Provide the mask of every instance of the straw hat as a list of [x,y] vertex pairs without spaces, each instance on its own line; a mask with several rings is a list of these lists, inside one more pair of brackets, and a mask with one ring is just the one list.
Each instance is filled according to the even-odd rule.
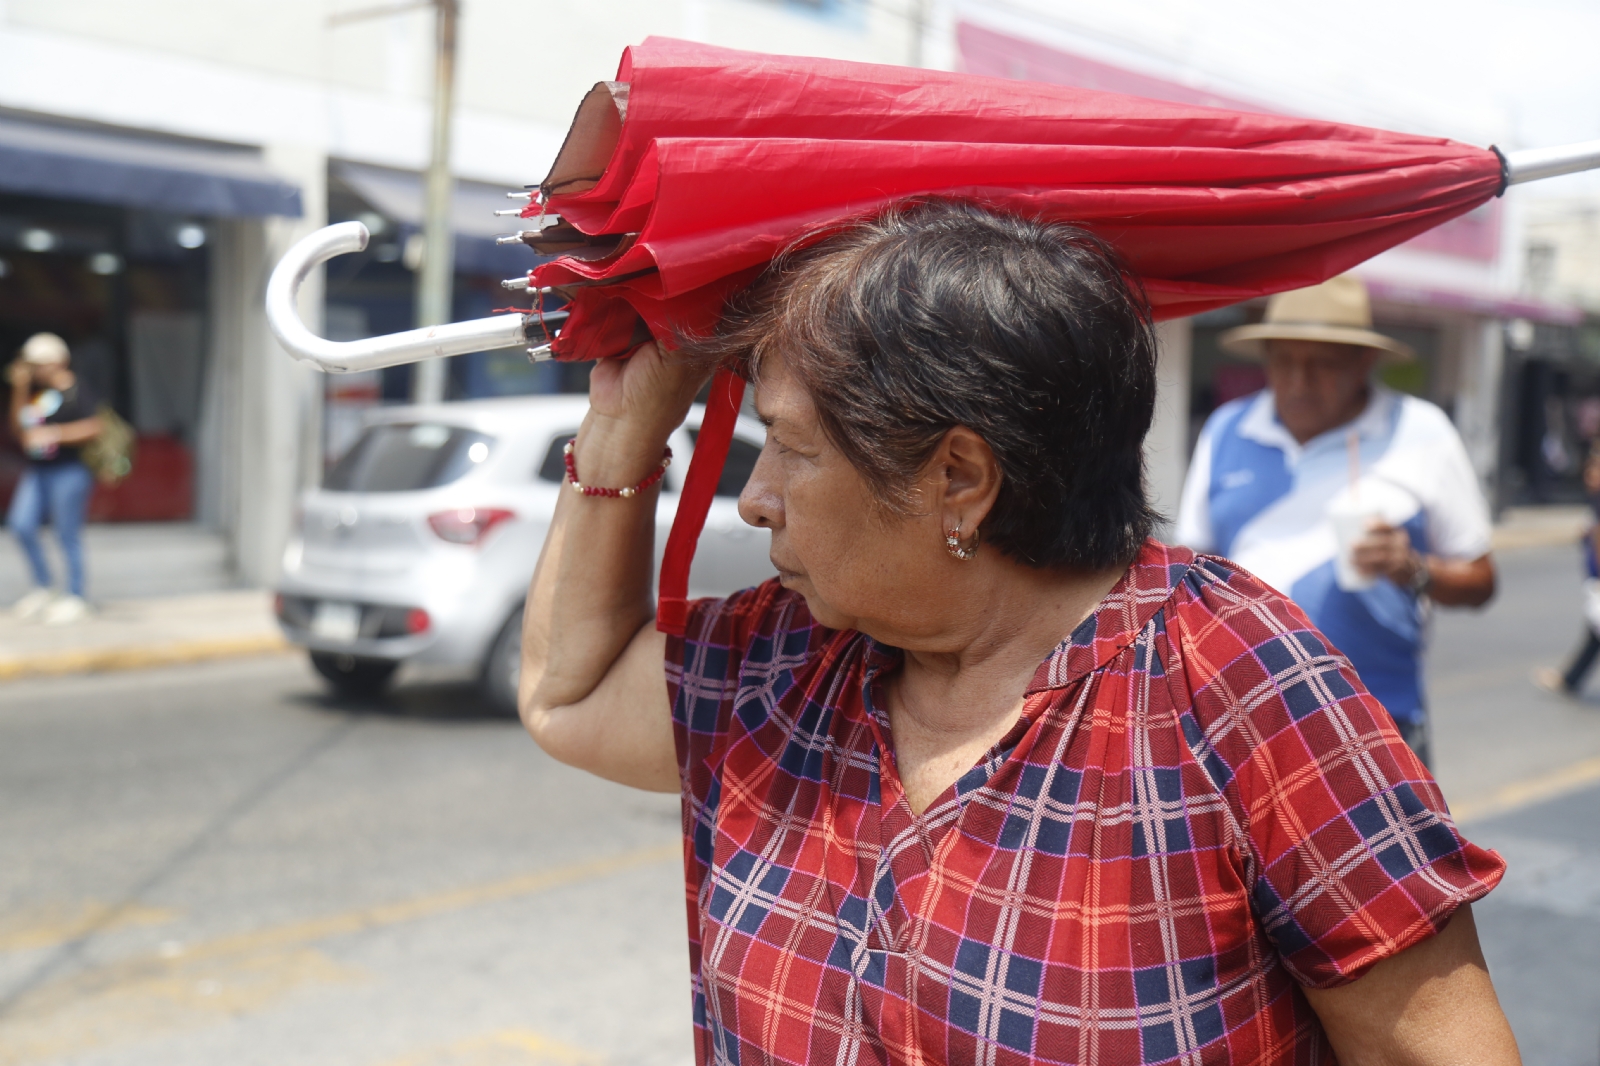
[[23,362],[34,365],[54,365],[68,362],[70,357],[68,346],[62,338],[53,333],[41,332],[33,335],[23,344],[20,353]]
[[1233,328],[1217,338],[1220,345],[1227,352],[1259,360],[1264,356],[1264,341],[1274,339],[1328,342],[1377,349],[1391,359],[1409,360],[1415,358],[1415,352],[1409,346],[1373,331],[1369,297],[1365,284],[1354,275],[1344,274],[1333,278],[1319,285],[1274,295],[1269,300],[1262,323]]

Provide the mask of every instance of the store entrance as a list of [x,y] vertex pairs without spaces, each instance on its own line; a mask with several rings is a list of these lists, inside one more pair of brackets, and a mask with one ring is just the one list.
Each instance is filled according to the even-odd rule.
[[[138,434],[137,457],[130,477],[114,488],[98,487],[89,508],[91,522],[184,521],[193,517],[193,445],[198,429],[205,356],[208,227],[203,220],[149,211],[32,197],[0,195],[0,362],[9,363],[25,338],[38,331],[61,334],[72,350],[74,369],[93,392],[132,424]],[[10,428],[0,435],[0,505],[7,503],[25,463]]]

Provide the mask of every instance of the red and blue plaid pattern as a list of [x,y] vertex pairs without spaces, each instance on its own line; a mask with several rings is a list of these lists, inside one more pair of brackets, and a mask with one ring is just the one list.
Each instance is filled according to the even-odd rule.
[[879,685],[901,654],[856,632],[827,630],[813,623],[801,598],[774,584],[694,605],[686,637],[669,639],[667,668],[683,787],[697,1058],[700,1063],[1190,1063],[1331,1063],[1331,1048],[1298,985],[1335,986],[1438,930],[1457,906],[1488,893],[1503,872],[1501,860],[1458,836],[1437,787],[1351,669],[1291,602],[1226,561],[1150,542],[1116,588],[1037,671],[1016,729],[920,817],[913,816],[897,782]]

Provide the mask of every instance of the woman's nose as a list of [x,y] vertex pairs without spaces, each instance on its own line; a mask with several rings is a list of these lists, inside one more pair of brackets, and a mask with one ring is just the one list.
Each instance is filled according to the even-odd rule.
[[783,513],[781,495],[777,492],[770,476],[770,465],[767,452],[764,448],[738,498],[738,509],[741,519],[748,524],[758,528],[775,529],[783,526]]

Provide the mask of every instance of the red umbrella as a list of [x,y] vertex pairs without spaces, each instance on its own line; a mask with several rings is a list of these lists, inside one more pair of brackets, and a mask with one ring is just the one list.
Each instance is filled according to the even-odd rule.
[[[756,54],[654,38],[625,52],[616,82],[598,84],[582,103],[558,158],[523,215],[539,223],[518,236],[537,249],[560,256],[507,287],[553,287],[570,301],[560,312],[500,315],[359,341],[331,342],[310,333],[295,310],[296,289],[318,262],[365,247],[369,235],[358,221],[333,225],[301,239],[275,268],[266,292],[267,321],[288,352],[331,371],[361,370],[524,343],[542,331],[550,343],[529,350],[534,358],[593,359],[626,354],[653,336],[669,346],[678,333],[712,329],[728,296],[752,280],[779,249],[808,228],[919,193],[972,198],[1029,215],[1084,225],[1112,243],[1143,282],[1159,319],[1191,314],[1269,293],[1315,284],[1482,203],[1512,183],[1600,167],[1600,142],[1513,153],[1334,123],[1165,103],[1107,93],[925,70]],[[662,566],[659,626],[682,631],[690,564],[725,458],[744,384],[724,371],[717,376]]]
[[[920,193],[967,197],[1037,217],[1080,224],[1109,240],[1143,281],[1158,319],[1192,314],[1265,294],[1315,284],[1484,202],[1505,188],[1504,162],[1499,153],[1446,140],[1304,119],[1225,111],[1070,88],[908,68],[757,54],[655,38],[625,51],[616,82],[598,84],[581,105],[562,150],[524,215],[542,221],[523,238],[538,249],[563,254],[533,271],[530,284],[566,293],[570,317],[551,347],[557,358],[590,359],[624,354],[651,335],[669,345],[675,332],[713,328],[727,295],[748,283],[783,246],[810,227]],[[690,562],[722,465],[744,383],[719,373],[661,568],[659,626],[682,630]]]

